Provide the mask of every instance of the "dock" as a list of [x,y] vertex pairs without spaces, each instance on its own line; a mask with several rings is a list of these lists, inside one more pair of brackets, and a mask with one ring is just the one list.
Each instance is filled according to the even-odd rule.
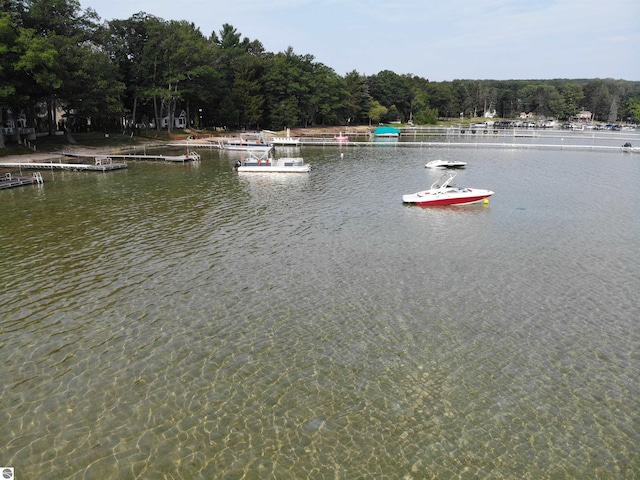
[[0,189],[4,189],[28,185],[38,184],[39,185],[43,183],[43,178],[39,172],[35,172],[32,176],[23,176],[15,175],[11,173],[7,173],[3,176],[0,177]]
[[4,162],[0,163],[0,167],[27,169],[60,170],[85,171],[102,171],[104,172],[128,168],[127,163],[114,163],[110,157],[102,157],[100,158],[95,158],[94,164],[72,163],[63,163],[62,161],[36,162]]
[[196,152],[193,151],[183,155],[151,155],[143,154],[145,155],[129,154],[117,154],[99,155],[82,153],[64,152],[61,154],[68,157],[80,158],[93,158],[96,160],[108,158],[112,159],[145,160],[157,160],[169,162],[179,162],[200,161],[200,155]]

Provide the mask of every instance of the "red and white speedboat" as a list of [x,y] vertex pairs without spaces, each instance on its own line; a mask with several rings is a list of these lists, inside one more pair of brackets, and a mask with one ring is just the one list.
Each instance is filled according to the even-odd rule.
[[464,187],[460,187],[450,184],[456,175],[452,174],[450,175],[446,175],[431,185],[430,189],[411,194],[403,195],[402,200],[406,203],[423,206],[458,205],[465,205],[482,202],[495,193],[489,190]]

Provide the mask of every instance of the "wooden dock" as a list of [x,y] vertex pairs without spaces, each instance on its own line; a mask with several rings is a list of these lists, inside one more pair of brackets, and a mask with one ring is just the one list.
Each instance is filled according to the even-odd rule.
[[7,173],[3,176],[0,177],[0,189],[4,189],[27,185],[39,184],[43,184],[43,179],[39,172],[35,172],[32,176],[23,176],[15,175],[11,173]]

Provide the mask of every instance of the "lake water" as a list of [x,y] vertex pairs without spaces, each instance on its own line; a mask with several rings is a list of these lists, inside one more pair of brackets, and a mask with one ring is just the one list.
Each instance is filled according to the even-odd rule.
[[[45,185],[0,191],[0,320],[3,362],[0,366],[0,465],[14,467],[20,479],[249,479],[600,478],[631,479],[640,476],[640,197],[640,155],[616,152],[504,148],[431,148],[378,145],[354,147],[303,147],[298,154],[314,167],[310,174],[266,175],[236,174],[231,168],[239,154],[203,149],[200,164],[131,163],[128,170],[109,172],[43,172]],[[427,187],[442,174],[424,169],[425,162],[438,158],[468,161],[454,183],[496,191],[488,205],[426,208],[402,205],[401,196]]]

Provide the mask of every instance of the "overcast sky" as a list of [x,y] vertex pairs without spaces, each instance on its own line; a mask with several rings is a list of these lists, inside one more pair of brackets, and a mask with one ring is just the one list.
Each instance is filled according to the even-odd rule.
[[640,81],[640,0],[223,0],[80,0],[82,8],[93,8],[103,20],[126,19],[141,11],[168,20],[186,20],[194,23],[207,38],[214,32],[219,33],[224,23],[230,24],[244,37],[261,42],[267,51],[275,53],[285,51],[290,45],[297,55],[310,55],[342,76],[354,70],[369,76],[387,69],[399,74],[412,74],[437,82],[458,79],[497,79],[609,78]]

